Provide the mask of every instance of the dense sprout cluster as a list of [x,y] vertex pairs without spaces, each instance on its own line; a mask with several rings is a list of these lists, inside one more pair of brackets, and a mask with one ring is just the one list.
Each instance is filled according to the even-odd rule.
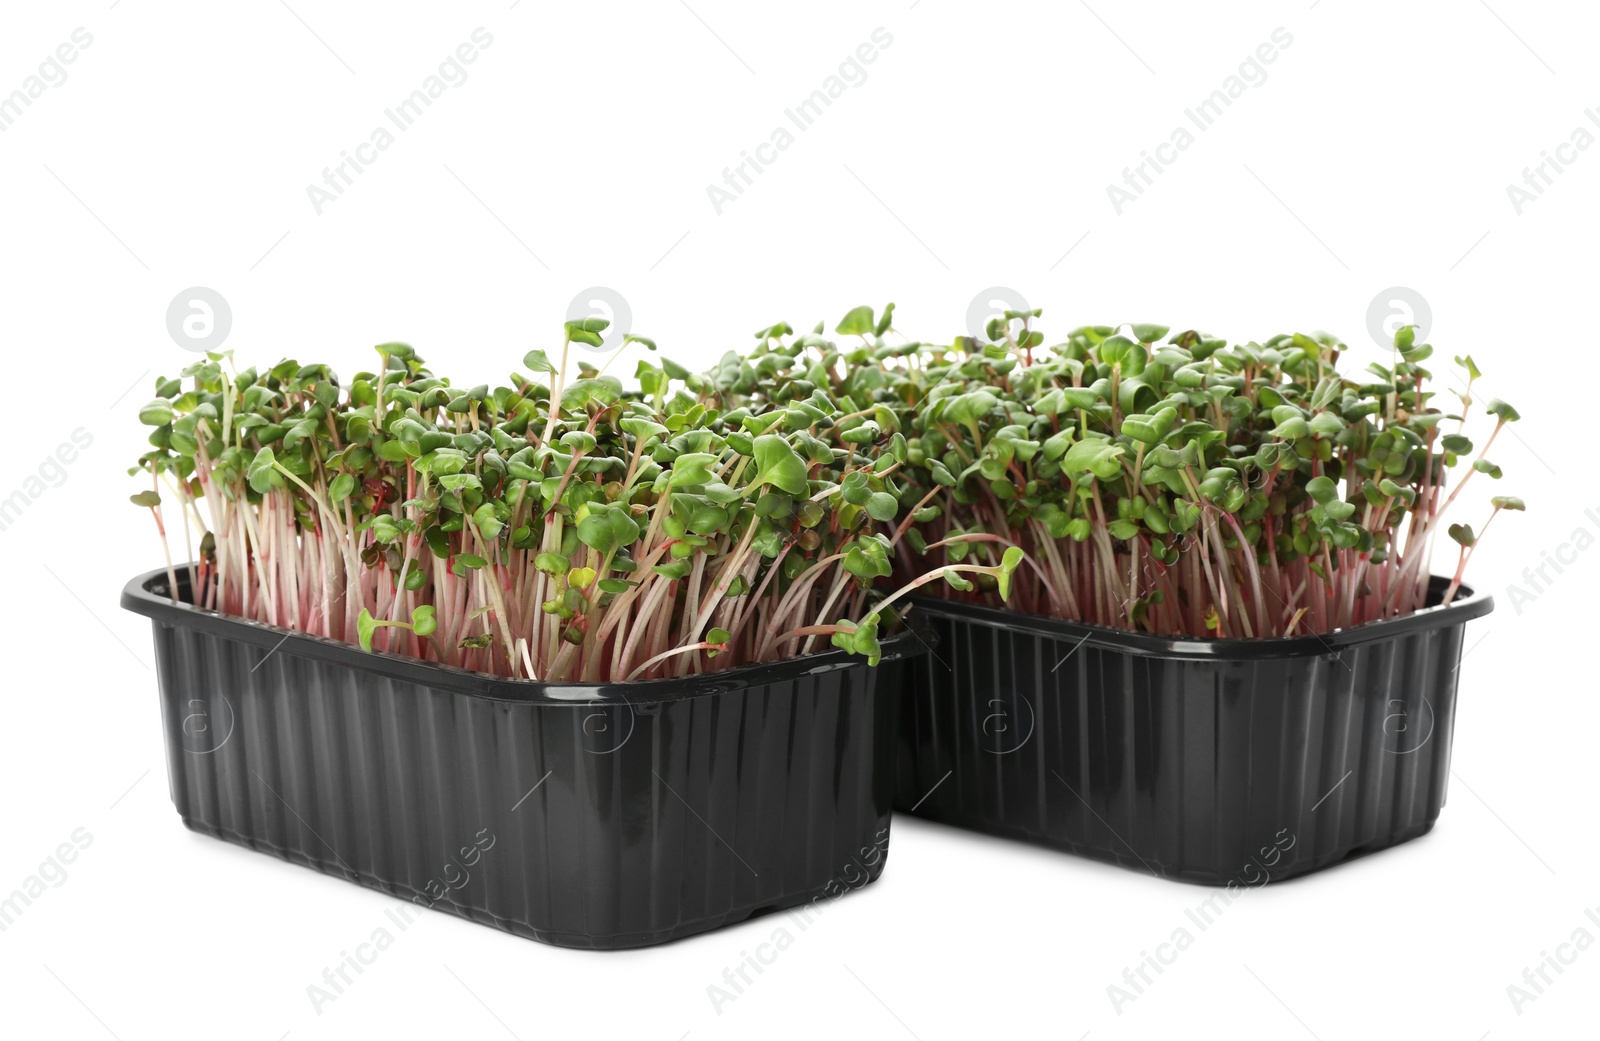
[[[1331,336],[1293,334],[1242,344],[1154,325],[1080,327],[1047,348],[1032,310],[994,319],[985,336],[929,345],[897,335],[891,306],[852,309],[829,336],[777,323],[703,374],[664,360],[638,362],[635,390],[587,365],[566,379],[570,343],[599,344],[603,320],[567,323],[559,364],[532,350],[509,386],[462,388],[432,374],[409,345],[380,344],[378,368],[342,382],[327,366],[286,361],[266,371],[235,371],[230,355],[213,355],[159,385],[140,418],[154,430],[139,467],[153,482],[134,502],[151,508],[166,543],[163,504],[182,513],[189,595],[202,608],[499,675],[550,681],[619,681],[684,675],[838,647],[878,660],[880,636],[919,589],[1085,622],[1168,635],[1254,637],[1315,633],[1409,613],[1427,604],[1430,552],[1448,509],[1475,475],[1502,477],[1487,453],[1516,410],[1497,399],[1474,411],[1475,362],[1457,357],[1466,381],[1454,413],[1439,408],[1428,385],[1431,347],[1401,328],[1389,360],[1352,379],[1337,370],[1344,345]],[[1443,529],[1461,548],[1443,601],[1453,598],[1480,534],[1454,523]],[[1492,425],[1478,448],[1465,431],[1469,417]],[[1523,502],[1495,495],[1488,521]],[[172,595],[184,588],[168,555]]]
[[[1431,546],[1447,509],[1477,473],[1496,481],[1502,473],[1486,456],[1505,424],[1519,418],[1513,407],[1494,399],[1479,411],[1493,425],[1477,450],[1465,431],[1478,369],[1470,357],[1457,358],[1467,387],[1454,411],[1441,410],[1428,386],[1431,345],[1416,343],[1410,326],[1396,332],[1391,359],[1352,379],[1337,370],[1344,345],[1328,334],[1296,334],[1236,345],[1199,332],[1145,324],[1080,327],[1052,347],[1032,324],[1041,312],[1012,312],[991,322],[985,336],[936,345],[891,338],[892,304],[877,322],[870,308],[857,308],[835,330],[859,336],[859,346],[842,351],[816,334],[789,340],[765,329],[749,365],[769,377],[751,389],[754,398],[786,408],[841,361],[848,375],[832,392],[855,408],[837,420],[840,439],[870,444],[888,430],[907,439],[900,507],[908,529],[897,554],[897,576],[914,581],[945,564],[994,563],[1018,547],[1027,554],[1009,600],[1022,611],[1167,635],[1258,637],[1319,632],[1413,612],[1427,602]],[[956,577],[945,595],[988,601],[1011,591],[985,575],[970,583]],[[1444,602],[1453,598],[1478,536],[1458,523],[1445,529],[1461,550]],[[1517,497],[1495,496],[1489,517],[1524,506]],[[1466,474],[1447,488],[1449,473],[1462,463]]]
[[[156,397],[140,411],[153,447],[130,473],[147,472],[153,485],[133,501],[151,509],[166,541],[164,508],[178,510],[192,563],[184,565],[190,597],[201,608],[503,676],[553,681],[616,681],[677,676],[839,647],[878,660],[880,632],[896,622],[895,596],[876,592],[906,531],[899,521],[906,442],[899,437],[838,437],[837,373],[775,408],[735,403],[756,371],[738,360],[702,376],[665,361],[638,363],[635,390],[587,365],[566,380],[570,343],[599,344],[603,320],[567,323],[559,364],[533,350],[509,387],[459,387],[433,374],[409,345],[379,345],[379,365],[344,382],[326,366],[285,361],[266,371],[235,370],[230,355],[215,354],[157,385]],[[918,578],[1007,582],[1020,554],[988,564],[956,563]],[[183,587],[168,554],[173,599]]]

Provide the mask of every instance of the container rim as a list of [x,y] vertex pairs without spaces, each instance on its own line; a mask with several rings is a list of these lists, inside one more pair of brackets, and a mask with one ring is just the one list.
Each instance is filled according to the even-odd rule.
[[[367,652],[352,644],[203,609],[182,601],[175,604],[167,594],[167,571],[163,568],[137,575],[126,584],[120,598],[121,608],[150,618],[157,624],[190,629],[320,661],[347,666],[436,689],[498,701],[560,705],[610,703],[640,707],[684,699],[728,693],[768,683],[869,665],[863,657],[836,649],[774,662],[759,663],[687,677],[604,683],[556,683],[507,678],[383,651]],[[919,633],[914,611],[898,633],[883,640],[879,668],[929,648],[933,634]],[[189,564],[174,564],[181,592],[187,589]]]
[[916,613],[947,618],[998,629],[1018,630],[1142,656],[1201,661],[1258,661],[1290,657],[1337,656],[1341,650],[1410,633],[1455,626],[1493,611],[1493,596],[1463,584],[1449,605],[1438,604],[1450,580],[1437,575],[1429,577],[1428,606],[1402,617],[1377,620],[1325,633],[1286,637],[1224,638],[1165,637],[923,595],[915,596]]

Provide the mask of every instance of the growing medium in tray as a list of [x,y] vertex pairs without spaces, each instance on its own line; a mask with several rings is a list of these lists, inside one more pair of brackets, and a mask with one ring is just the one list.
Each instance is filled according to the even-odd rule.
[[[512,678],[602,682],[682,676],[839,647],[877,661],[879,631],[895,624],[899,595],[876,591],[910,525],[900,518],[907,444],[899,435],[841,438],[833,418],[851,412],[842,367],[781,409],[737,403],[735,389],[752,370],[739,360],[704,376],[664,361],[638,363],[635,389],[587,365],[567,380],[570,343],[599,344],[604,321],[568,322],[558,361],[532,350],[508,387],[460,386],[431,373],[411,346],[380,344],[376,369],[341,380],[329,366],[285,361],[266,370],[236,369],[231,353],[212,355],[157,385],[156,397],[140,411],[153,445],[131,473],[147,472],[152,486],[132,499],[152,511],[165,547],[175,521],[191,564],[167,564],[172,595],[187,587],[199,607],[329,638]],[[1021,553],[986,561],[954,561],[918,575],[917,585],[940,579],[1006,585]]]

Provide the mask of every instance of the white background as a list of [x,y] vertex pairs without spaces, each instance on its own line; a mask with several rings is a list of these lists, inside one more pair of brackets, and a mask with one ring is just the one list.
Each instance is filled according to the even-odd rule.
[[[20,489],[76,427],[94,441],[0,537],[7,578],[0,893],[19,885],[78,827],[94,837],[66,874],[0,935],[0,1028],[10,1037],[216,1038],[478,1036],[630,1038],[1314,1037],[1559,1038],[1594,1035],[1600,949],[1587,950],[1535,1001],[1515,1010],[1505,988],[1580,927],[1600,901],[1592,767],[1597,745],[1592,592],[1600,552],[1562,545],[1600,532],[1582,367],[1590,356],[1598,148],[1584,151],[1519,215],[1506,188],[1566,141],[1600,102],[1595,11],[1579,4],[1483,2],[1149,3],[864,2],[763,5],[717,0],[623,4],[158,2],[6,4],[0,29],[0,95],[15,89],[80,26],[94,41],[0,136],[0,320],[10,416],[0,498]],[[1087,322],[1160,321],[1239,339],[1327,327],[1369,355],[1368,305],[1389,286],[1411,287],[1430,304],[1441,382],[1451,353],[1474,353],[1488,392],[1512,400],[1527,417],[1494,453],[1531,512],[1501,518],[1473,566],[1500,609],[1469,629],[1449,803],[1433,833],[1404,847],[1258,893],[1229,909],[1141,998],[1115,1012],[1106,991],[1210,892],[898,816],[885,878],[836,904],[737,1000],[714,1011],[706,988],[784,921],[771,917],[656,949],[606,955],[549,948],[443,915],[426,915],[337,1001],[314,1012],[306,987],[376,929],[395,900],[188,832],[168,802],[147,623],[116,608],[122,582],[160,562],[149,520],[126,503],[143,437],[134,415],[156,379],[196,359],[168,338],[164,313],[180,289],[211,286],[230,301],[240,363],[327,360],[346,373],[373,363],[372,343],[403,338],[459,382],[503,379],[530,346],[551,346],[574,293],[612,286],[670,357],[702,365],[774,320],[835,322],[853,304],[898,302],[899,329],[924,340],[955,336],[977,291],[1007,285],[1044,310],[1046,331]],[[494,37],[453,87],[319,215],[305,193],[480,25]],[[706,193],[881,26],[893,37],[865,74],[719,215]],[[1119,216],[1106,193],[1281,26],[1293,39],[1255,82]],[[1534,589],[1523,571],[1559,551],[1569,562]],[[1457,519],[1482,523],[1481,493]]]

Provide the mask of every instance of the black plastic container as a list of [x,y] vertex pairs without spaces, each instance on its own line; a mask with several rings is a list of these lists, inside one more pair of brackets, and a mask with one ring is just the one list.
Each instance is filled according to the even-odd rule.
[[[896,807],[931,820],[1043,844],[1165,877],[1201,883],[1250,885],[1290,877],[1422,835],[1432,827],[1445,800],[1464,624],[1492,610],[1492,598],[1463,587],[1453,604],[1333,633],[1276,639],[1168,639],[929,598],[919,599],[916,611],[936,632],[935,653],[905,665]],[[1428,602],[1437,604],[1447,583],[1434,577]]]
[[[893,790],[896,690],[860,657],[836,651],[683,679],[604,685],[518,682],[381,653],[170,602],[165,572],[151,572],[127,584],[121,606],[153,619],[171,796],[187,827],[535,940],[572,947],[621,949],[664,942],[853,889],[879,877],[885,862]],[[924,651],[922,641],[908,630],[883,642],[885,663]]]

